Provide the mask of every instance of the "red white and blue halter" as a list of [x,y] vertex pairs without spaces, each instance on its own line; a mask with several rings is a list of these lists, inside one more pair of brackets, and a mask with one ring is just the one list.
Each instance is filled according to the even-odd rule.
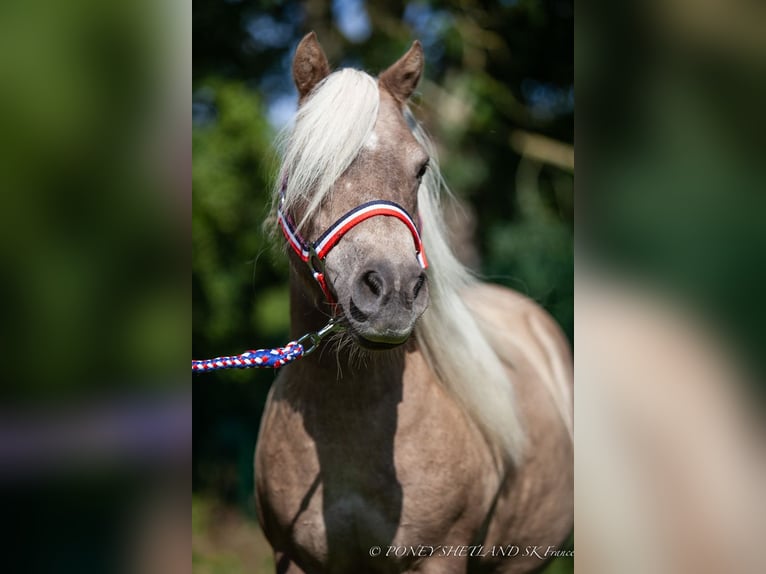
[[[365,220],[377,216],[390,216],[401,220],[411,232],[414,241],[416,258],[424,270],[428,266],[418,228],[413,219],[402,206],[390,201],[378,200],[365,203],[349,211],[332,225],[313,243],[306,242],[298,232],[293,220],[283,209],[286,180],[282,187],[278,212],[279,224],[289,244],[299,257],[307,264],[329,303],[334,305],[335,301],[324,277],[324,261],[327,255],[348,231]],[[283,347],[272,349],[262,349],[247,351],[239,355],[219,357],[206,360],[192,360],[192,372],[208,372],[221,369],[261,367],[279,368],[313,352],[327,335],[343,327],[334,317],[323,328],[316,332],[309,333]]]
[[411,232],[414,242],[416,259],[424,270],[428,265],[418,227],[407,211],[400,205],[394,202],[383,200],[375,200],[360,205],[350,210],[336,221],[313,242],[306,241],[299,233],[290,215],[283,210],[285,182],[282,187],[278,212],[278,222],[289,244],[298,256],[308,265],[312,275],[319,285],[328,302],[335,303],[334,298],[327,284],[324,272],[324,261],[328,254],[344,235],[357,225],[372,217],[379,216],[395,217],[404,223]]

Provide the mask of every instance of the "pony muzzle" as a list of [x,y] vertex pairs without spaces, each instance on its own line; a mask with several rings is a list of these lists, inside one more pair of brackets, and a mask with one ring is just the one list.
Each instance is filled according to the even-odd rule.
[[362,346],[377,347],[381,345],[394,346],[404,343],[409,337],[417,320],[428,305],[428,286],[426,272],[418,265],[394,266],[389,261],[378,261],[356,274],[346,287],[348,295],[344,308],[351,331]]

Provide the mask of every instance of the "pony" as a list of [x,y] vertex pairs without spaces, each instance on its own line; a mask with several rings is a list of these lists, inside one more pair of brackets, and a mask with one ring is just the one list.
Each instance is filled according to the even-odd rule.
[[541,569],[571,532],[573,521],[572,361],[567,340],[553,320],[535,303],[512,290],[479,282],[456,258],[449,247],[439,201],[445,190],[433,144],[407,107],[423,71],[424,55],[419,41],[376,78],[355,69],[332,71],[314,32],[304,36],[295,53],[291,72],[300,97],[295,123],[282,139],[282,162],[274,194],[273,222],[280,222],[290,260],[291,335],[297,337],[332,320],[341,327],[312,354],[282,369],[271,388],[262,419],[255,455],[255,495],[259,521],[274,551],[278,573],[469,572],[527,572]]

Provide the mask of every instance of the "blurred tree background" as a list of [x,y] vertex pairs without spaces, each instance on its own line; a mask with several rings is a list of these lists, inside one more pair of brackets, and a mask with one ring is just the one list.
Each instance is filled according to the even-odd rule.
[[[574,169],[573,4],[570,0],[422,1],[307,0],[299,1],[193,0],[193,356],[202,358],[286,342],[288,326],[287,264],[273,249],[262,223],[267,213],[276,165],[273,137],[290,121],[298,101],[290,73],[293,50],[304,33],[315,30],[333,67],[352,66],[377,74],[405,52],[415,38],[424,43],[426,69],[413,110],[436,141],[445,178],[460,204],[450,212],[456,235],[470,244],[459,249],[464,260],[485,278],[525,293],[549,310],[572,339],[573,331],[573,173]],[[273,571],[269,547],[259,534],[254,512],[252,459],[261,413],[274,372],[249,370],[221,372],[194,378],[193,492],[194,566],[197,572]],[[550,572],[572,572],[572,559],[553,561]]]

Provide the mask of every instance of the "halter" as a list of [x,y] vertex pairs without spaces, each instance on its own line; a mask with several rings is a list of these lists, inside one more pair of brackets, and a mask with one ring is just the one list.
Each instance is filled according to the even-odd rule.
[[395,217],[404,223],[410,231],[414,241],[416,258],[423,269],[428,267],[419,230],[413,219],[403,207],[394,202],[383,200],[376,200],[365,203],[353,208],[335,222],[312,243],[305,240],[299,233],[291,217],[283,209],[285,191],[287,183],[286,178],[282,185],[278,210],[278,222],[289,244],[295,252],[307,265],[329,303],[334,304],[335,300],[327,284],[325,276],[325,259],[334,246],[353,228],[371,217],[380,216]]

